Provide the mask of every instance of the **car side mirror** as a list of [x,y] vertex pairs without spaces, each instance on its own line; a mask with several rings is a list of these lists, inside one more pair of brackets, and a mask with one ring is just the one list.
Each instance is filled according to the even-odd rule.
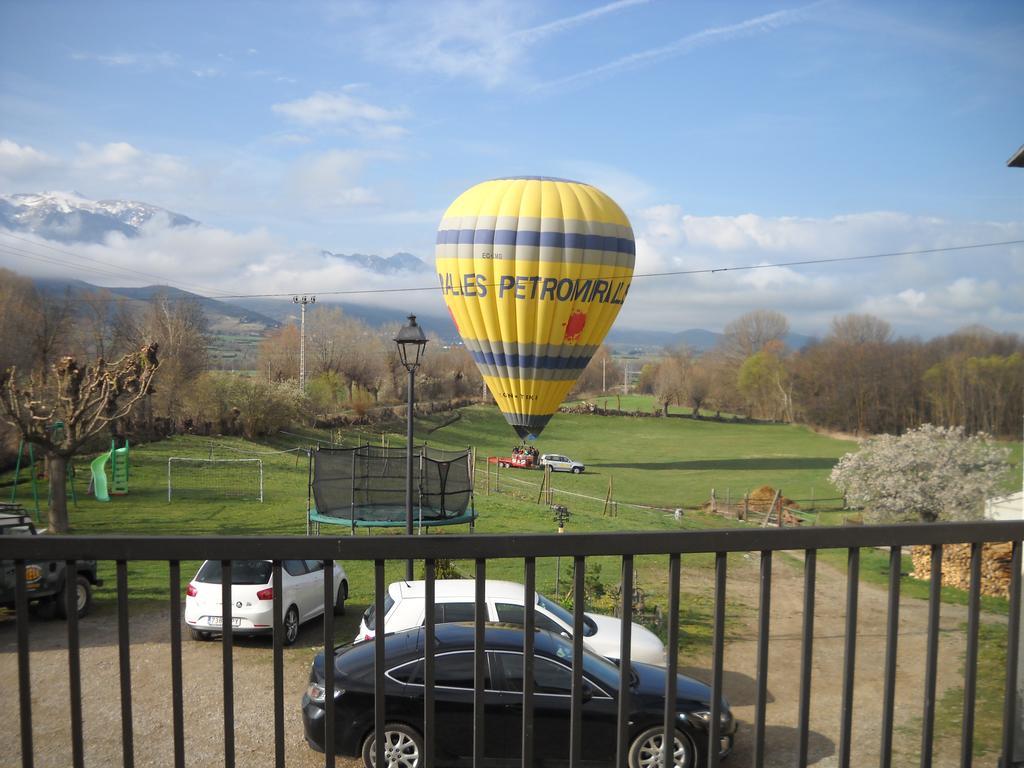
[[593,686],[586,681],[583,681],[581,699],[583,703],[589,702],[594,696],[594,690]]

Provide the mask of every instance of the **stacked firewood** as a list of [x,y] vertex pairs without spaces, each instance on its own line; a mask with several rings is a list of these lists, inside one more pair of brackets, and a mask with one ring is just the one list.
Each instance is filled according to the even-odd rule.
[[[983,595],[1005,597],[1009,595],[1012,559],[1012,545],[1008,543],[985,543],[982,548],[981,565],[981,585],[980,590]],[[968,590],[970,585],[971,545],[966,544],[943,545],[942,570],[942,585]],[[915,546],[912,551],[912,557],[914,568],[913,577],[922,580],[929,580],[931,567],[931,546]]]

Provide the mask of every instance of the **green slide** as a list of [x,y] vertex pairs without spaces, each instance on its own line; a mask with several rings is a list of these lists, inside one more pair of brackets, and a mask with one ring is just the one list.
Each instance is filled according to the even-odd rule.
[[107,488],[107,479],[105,470],[105,466],[110,457],[110,452],[102,454],[92,461],[90,465],[94,496],[97,501],[108,502],[110,501]]

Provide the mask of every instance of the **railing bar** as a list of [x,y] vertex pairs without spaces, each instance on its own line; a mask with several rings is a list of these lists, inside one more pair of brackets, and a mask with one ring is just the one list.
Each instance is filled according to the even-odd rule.
[[1020,726],[1018,719],[1022,714],[1016,711],[1019,656],[1021,636],[1022,566],[1021,541],[1014,541],[1011,562],[1011,581],[1009,603],[1006,682],[1005,686],[1002,751],[1004,766],[1015,765],[1017,761],[1024,760],[1024,754],[1013,755],[1015,732]]
[[800,686],[798,768],[806,768],[808,761],[808,740],[810,711],[813,643],[815,596],[816,550],[810,549],[805,551],[804,580],[804,615],[802,639],[801,678]]
[[224,755],[226,768],[234,768],[235,760],[234,725],[233,660],[232,601],[232,560],[222,560],[222,660],[223,688],[224,732]]
[[929,592],[929,605],[926,652],[921,753],[920,760],[921,768],[929,768],[932,762],[937,671],[941,589],[942,581],[942,555],[943,549],[941,545],[933,545],[931,549],[931,562]]
[[375,612],[374,643],[375,647],[374,688],[374,730],[375,736],[374,761],[377,766],[384,766],[384,741],[385,715],[385,617],[384,598],[386,589],[385,580],[385,561],[377,559],[375,563]]
[[171,658],[172,704],[172,725],[174,748],[174,768],[185,768],[184,737],[183,696],[181,632],[182,613],[181,604],[180,561],[172,560],[167,563],[169,567],[170,615]]
[[116,565],[117,593],[118,597],[118,634],[122,737],[123,768],[132,768],[134,764],[130,651],[127,567],[126,560],[117,560]]
[[716,573],[715,606],[713,633],[712,685],[709,733],[708,766],[716,766],[720,764],[720,747],[723,683],[726,585],[727,571],[727,552],[717,552],[715,566]]
[[585,557],[573,556],[573,647],[570,726],[570,753],[569,768],[579,768],[582,757],[582,684],[584,616],[585,606]]
[[765,739],[767,690],[768,648],[770,623],[771,599],[772,552],[764,549],[761,553],[757,664],[757,673],[754,734],[754,768],[763,768]]
[[857,632],[859,573],[860,552],[858,548],[849,548],[848,553],[846,623],[845,631],[844,668],[839,755],[839,768],[849,768],[850,761],[856,650],[856,636]]
[[31,687],[29,641],[29,615],[24,560],[14,560],[15,574],[16,625],[18,648],[19,696],[22,764],[23,768],[34,768],[34,752],[32,740]]
[[84,747],[82,713],[81,687],[80,647],[77,596],[77,569],[76,560],[66,560],[65,565],[65,578],[64,595],[67,618],[67,636],[71,725],[73,765],[77,768],[84,768]]
[[318,539],[290,536],[249,537],[245,536],[206,537],[186,536],[150,537],[127,536],[51,537],[19,537],[15,544],[0,538],[0,558],[92,559],[105,560],[232,559],[310,557],[360,560],[457,557],[508,558],[565,556],[569,553],[585,557],[660,554],[784,550],[962,543],[993,541],[1018,541],[1024,538],[1024,521],[985,521],[968,523],[941,523],[851,527],[840,532],[827,528],[744,529],[607,533],[484,535],[480,534],[435,536],[325,537]]
[[473,732],[473,766],[482,766],[485,755],[485,717],[484,696],[487,666],[485,638],[485,625],[488,620],[486,600],[486,561],[478,557],[475,562],[474,646]]
[[275,764],[276,768],[285,768],[284,716],[283,621],[283,580],[281,560],[275,559],[272,563],[272,584],[273,596],[272,601],[273,623],[273,667]]
[[522,768],[532,768],[534,761],[534,643],[536,590],[536,559],[528,556],[524,561],[524,585],[525,589],[524,610],[523,671],[523,709],[522,732]]
[[334,581],[334,560],[326,558],[323,562],[322,596],[324,609],[323,618],[324,666],[325,686],[325,768],[335,768],[335,713],[336,705],[334,693],[335,688],[334,645],[334,604],[335,600]]
[[900,591],[902,549],[899,545],[890,547],[888,610],[885,659],[884,664],[885,673],[880,760],[880,768],[891,768],[894,713],[895,709],[895,690],[899,625]]
[[669,554],[668,571],[669,603],[668,605],[667,650],[663,721],[662,765],[673,765],[674,755],[676,704],[678,696],[678,660],[681,561],[679,553]]
[[632,680],[631,667],[631,633],[634,582],[634,559],[630,554],[622,557],[620,590],[621,606],[620,653],[619,696],[617,715],[617,741],[616,764],[617,768],[628,768],[630,697]]
[[964,665],[964,686],[962,719],[961,762],[962,768],[971,768],[973,761],[973,743],[977,678],[978,644],[980,609],[981,563],[982,545],[976,543],[971,545],[970,580],[968,603],[968,619],[967,642]]
[[435,693],[434,689],[435,673],[436,617],[435,613],[436,599],[436,586],[435,582],[436,560],[428,557],[425,561],[425,628],[424,647],[425,653],[424,676],[424,765],[435,765]]

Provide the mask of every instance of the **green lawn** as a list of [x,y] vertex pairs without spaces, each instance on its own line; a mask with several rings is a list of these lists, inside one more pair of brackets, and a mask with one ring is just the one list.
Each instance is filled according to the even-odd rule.
[[[768,484],[797,500],[836,495],[827,478],[836,458],[856,447],[854,443],[826,437],[800,426],[734,423],[685,419],[610,417],[557,414],[536,444],[542,452],[562,452],[588,464],[585,475],[555,474],[554,488],[603,499],[612,480],[618,516],[603,515],[603,503],[561,493],[555,499],[571,507],[570,531],[675,530],[738,526],[742,523],[693,511],[715,487],[720,499]],[[75,534],[188,535],[304,535],[308,472],[305,455],[272,451],[310,442],[283,435],[260,445],[239,439],[183,436],[132,448],[129,494],[102,504],[86,494],[89,456],[76,459],[78,504],[69,511]],[[257,456],[264,461],[264,502],[196,498],[167,500],[167,459],[171,456],[231,458]],[[521,470],[502,471],[502,493],[486,494],[480,475],[476,500],[479,534],[503,534],[555,531],[549,508],[535,504],[541,472]],[[480,458],[508,453],[517,440],[494,407],[476,406],[461,410],[459,420],[443,414],[417,420],[417,439],[445,448],[476,447]],[[708,653],[714,604],[707,586],[714,555],[687,556],[681,609],[682,649],[687,655]],[[167,563],[131,562],[128,579],[133,600],[167,600]],[[372,565],[362,561],[345,562],[350,579],[352,612],[338,623],[339,639],[354,631],[360,610],[372,600]],[[665,557],[642,557],[636,562],[638,584],[648,595],[648,608],[665,608],[667,601]],[[550,595],[565,596],[572,564],[563,557],[557,581],[555,560],[537,561],[537,588]],[[618,558],[588,558],[588,569],[605,590],[613,590],[619,579]],[[862,579],[883,585],[887,582],[888,555],[873,551],[862,552]],[[302,430],[303,434],[351,444],[381,441],[381,431],[355,430],[330,433]],[[96,592],[98,611],[112,611],[115,579],[113,563],[100,564],[105,585]],[[754,618],[754,608],[729,602],[727,632],[733,635]],[[487,561],[488,577],[522,579],[522,562],[508,560]],[[902,590],[911,598],[926,597],[928,585],[904,578]],[[729,558],[731,576],[753,567],[738,554]],[[822,559],[845,569],[845,552],[821,552]],[[688,507],[681,521],[661,509],[644,509],[630,504],[664,508]],[[388,563],[388,581],[402,577],[404,563]],[[1006,600],[986,600],[986,610],[1006,613]],[[182,562],[182,582],[191,578],[199,562]],[[944,588],[943,601],[964,602],[965,594]],[[473,562],[455,563],[463,575],[473,575]],[[403,444],[394,427],[383,435],[395,445]],[[19,500],[31,504],[27,482],[19,488]],[[443,535],[467,533],[460,527],[430,534]],[[361,532],[357,535],[394,535],[389,531]],[[1014,446],[1019,463],[1020,443]]]
[[[781,488],[786,496],[797,501],[837,496],[827,477],[838,458],[856,447],[855,443],[826,437],[800,426],[777,424],[746,424],[698,420],[557,414],[534,445],[543,453],[560,452],[586,464],[587,472],[581,476],[557,475],[554,486],[604,499],[611,480],[616,501],[670,508],[694,508],[707,500],[713,487],[720,500],[741,498],[744,493],[764,485]],[[493,407],[477,406],[462,410],[462,419],[428,434],[429,443],[445,447],[477,446],[478,456],[507,455],[516,441],[501,415]],[[539,483],[539,473],[510,469],[508,476]]]

